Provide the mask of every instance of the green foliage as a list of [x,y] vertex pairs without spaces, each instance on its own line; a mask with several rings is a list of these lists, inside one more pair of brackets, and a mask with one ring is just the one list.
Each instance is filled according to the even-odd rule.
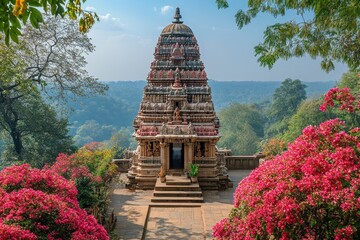
[[276,89],[273,95],[273,100],[269,112],[270,125],[265,130],[267,138],[270,138],[276,136],[280,136],[287,130],[288,126],[289,119],[296,111],[299,105],[302,101],[306,99],[306,92],[305,90],[306,86],[299,80],[285,79],[282,83],[280,87]]
[[306,90],[305,92],[306,85],[302,84],[301,80],[293,80],[288,78],[283,81],[280,87],[276,89],[273,95],[273,99],[272,104],[270,110],[270,117],[276,121],[281,120],[287,117],[289,117],[295,113],[297,108],[301,102],[306,99]]
[[281,138],[284,133],[285,132],[286,132],[289,126],[289,122],[290,118],[288,117],[286,117],[282,119],[275,122],[268,122],[265,128],[265,138],[267,139],[275,137],[277,137]]
[[341,78],[338,84],[336,85],[340,88],[344,88],[346,87],[350,89],[350,92],[356,95],[360,90],[360,82],[358,74],[359,74],[358,72],[354,72],[350,71],[351,72],[344,73]]
[[289,123],[287,131],[285,131],[283,138],[287,143],[292,142],[299,136],[302,134],[302,131],[306,126],[311,125],[313,126],[318,125],[322,122],[336,117],[333,111],[323,112],[319,111],[320,106],[324,100],[321,98],[318,99],[309,99],[301,103],[296,113],[289,119]]
[[[360,84],[359,77],[357,72],[349,71],[342,76],[338,84],[337,83],[337,87],[341,89],[344,88],[349,88],[350,92],[354,97],[359,96],[360,92]],[[333,112],[340,119],[346,122],[348,126],[352,128],[360,126],[360,114],[357,110],[352,113],[346,111],[342,111],[336,108],[332,109],[327,109],[325,113]]]
[[[94,120],[100,125],[111,126],[117,131],[124,127],[129,128],[132,133],[132,122],[138,112],[144,86],[146,81],[122,81],[120,82],[111,82],[107,83],[109,87],[106,95],[83,98],[78,98],[75,102],[69,101],[69,105],[73,110],[69,118],[70,125],[70,134],[75,137],[77,129],[84,125],[87,120]],[[209,83],[212,88],[212,97],[217,111],[227,107],[232,103],[236,102],[243,103],[258,103],[256,107],[265,109],[268,105],[273,93],[277,87],[281,86],[281,82],[250,82],[242,81],[232,82],[216,81],[210,80]],[[317,97],[324,94],[327,90],[335,85],[335,82],[309,82],[307,90],[308,97]],[[93,138],[94,141],[102,141],[111,137],[109,135],[105,138]],[[80,134],[80,141],[85,136]],[[90,142],[91,138],[84,142]],[[133,143],[131,146],[133,150]]]
[[[18,117],[16,130],[19,135],[23,149],[22,150],[20,159],[23,159],[34,167],[41,167],[48,163],[54,162],[59,152],[71,153],[75,150],[70,135],[69,137],[67,127],[68,123],[67,119],[58,118],[57,114],[54,108],[45,103],[39,94],[30,94],[17,99],[11,106],[13,114],[20,116]],[[17,155],[14,144],[8,143],[3,156],[6,161],[12,161]],[[0,126],[3,126],[4,132],[4,139],[10,139],[13,129],[10,128],[6,121],[6,117],[4,114],[0,114]]]
[[[281,22],[267,27],[264,33],[264,41],[255,47],[255,53],[261,65],[271,68],[277,60],[308,55],[313,58],[319,57],[322,59],[321,64],[321,68],[327,72],[334,69],[334,61],[346,63],[350,69],[358,69],[360,65],[360,44],[358,40],[360,37],[359,16],[360,18],[360,2],[357,0],[335,1],[331,0],[313,1],[292,1],[248,0],[248,10],[240,9],[235,16],[237,25],[240,29],[249,23],[261,13],[271,14],[274,18],[288,14],[286,13],[297,14],[290,20]],[[228,7],[227,0],[216,1],[219,8],[223,8]]]
[[0,3],[0,32],[4,33],[5,37],[4,38],[6,44],[9,45],[10,39],[19,44],[19,38],[22,34],[21,31],[22,25],[26,25],[29,21],[33,28],[39,28],[44,21],[43,14],[44,12],[51,15],[64,17],[66,16],[73,20],[79,19],[78,23],[80,32],[86,32],[91,28],[95,21],[99,19],[96,13],[83,10],[82,5],[86,0],[34,0],[2,0]]
[[266,157],[266,159],[271,159],[275,156],[281,154],[287,147],[287,145],[282,139],[278,138],[274,137],[276,138],[267,139],[262,145],[262,152]]
[[232,149],[234,154],[253,154],[257,152],[261,138],[264,134],[264,125],[266,121],[265,117],[253,106],[238,104],[232,104],[231,106],[220,111],[219,116],[220,122],[222,126],[220,129],[220,134],[223,136],[219,142],[219,147],[226,147]]
[[79,205],[81,208],[88,209],[92,207],[97,205],[98,201],[98,197],[96,193],[96,188],[98,187],[99,183],[93,182],[90,178],[86,177],[75,178],[75,184],[78,191],[77,198],[79,202]]
[[113,135],[110,140],[106,143],[107,147],[111,149],[114,153],[114,157],[115,159],[119,159],[123,158],[125,151],[130,148],[135,149],[137,144],[133,137],[132,136],[132,132],[128,129],[122,127],[120,130],[113,134]]
[[190,177],[197,177],[199,172],[199,165],[197,164],[190,163],[189,165],[190,169],[189,174]]
[[99,176],[103,178],[110,173],[116,172],[116,165],[113,164],[112,161],[114,157],[114,152],[110,149],[104,148],[104,145],[101,143],[92,142],[94,143],[90,143],[79,149],[75,155],[75,161],[77,165],[85,165],[89,168],[90,172],[96,176]]
[[[94,48],[87,36],[79,32],[73,22],[67,19],[57,19],[46,16],[44,18],[45,24],[39,24],[39,30],[26,26],[18,45],[0,43],[0,58],[5,61],[0,62],[0,86],[0,125],[11,136],[14,151],[8,151],[9,156],[22,160],[26,158],[34,166],[40,167],[47,161],[53,161],[59,151],[68,152],[72,150],[71,141],[67,135],[67,120],[57,120],[55,111],[47,106],[41,99],[39,89],[49,92],[58,99],[63,99],[66,93],[70,92],[75,95],[80,96],[89,94],[102,93],[106,90],[106,86],[100,83],[88,74],[84,68],[86,64],[83,54],[91,52]],[[25,152],[26,148],[34,150]],[[31,161],[37,159],[36,163]]]
[[216,0],[216,2],[218,6],[219,10],[221,8],[227,8],[229,6],[227,2],[228,1],[222,0]]
[[116,130],[113,126],[109,125],[101,125],[94,120],[88,120],[82,125],[77,129],[76,134],[74,137],[74,140],[78,146],[82,146],[88,143],[93,142],[97,142],[104,141],[108,139],[114,134]]

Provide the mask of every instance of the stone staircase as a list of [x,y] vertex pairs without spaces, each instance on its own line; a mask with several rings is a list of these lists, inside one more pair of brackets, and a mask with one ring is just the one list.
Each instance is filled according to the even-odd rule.
[[198,183],[191,183],[190,179],[184,175],[176,176],[170,175],[166,175],[166,182],[162,183],[158,177],[155,187],[152,199],[151,200],[152,203],[156,203],[162,205],[166,204],[171,205],[181,204],[182,205],[198,205],[204,201],[201,189]]

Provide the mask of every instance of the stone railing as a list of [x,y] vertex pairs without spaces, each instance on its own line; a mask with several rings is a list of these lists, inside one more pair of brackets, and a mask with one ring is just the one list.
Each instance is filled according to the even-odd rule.
[[131,159],[113,159],[113,163],[115,163],[118,167],[118,171],[121,172],[128,172],[128,171],[131,166]]
[[239,169],[250,170],[254,169],[259,166],[259,163],[260,159],[264,157],[264,156],[260,154],[255,154],[257,155],[247,156],[224,156],[226,163],[226,168],[229,170],[237,170]]

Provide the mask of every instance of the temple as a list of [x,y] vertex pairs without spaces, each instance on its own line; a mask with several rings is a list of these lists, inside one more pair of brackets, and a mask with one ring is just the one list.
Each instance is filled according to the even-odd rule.
[[220,140],[219,130],[220,124],[212,103],[211,89],[208,84],[204,65],[200,58],[199,46],[191,29],[182,22],[179,8],[177,7],[173,22],[163,29],[155,48],[154,59],[151,65],[138,114],[134,119],[133,126],[135,131],[134,136],[138,142],[138,146],[132,157],[132,162],[128,174],[130,188],[153,189],[161,168],[167,175],[180,174],[186,174],[189,170],[189,163],[199,164],[199,173],[198,178],[200,186],[203,190],[208,189],[216,190],[226,188],[229,182],[224,159],[224,152],[217,150],[216,143]]

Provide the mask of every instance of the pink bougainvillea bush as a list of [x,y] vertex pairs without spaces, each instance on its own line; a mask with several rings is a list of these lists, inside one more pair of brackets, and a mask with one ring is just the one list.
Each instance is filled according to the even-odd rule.
[[325,112],[327,108],[330,107],[338,106],[339,110],[347,111],[348,112],[352,113],[360,110],[360,93],[358,93],[358,98],[352,94],[351,93],[349,88],[344,88],[340,89],[337,87],[330,89],[324,96],[324,103],[320,106],[320,110]]
[[309,126],[303,130],[303,134],[291,144],[285,152],[271,160],[263,163],[238,185],[234,197],[234,207],[228,218],[222,220],[213,227],[213,236],[219,239],[360,239],[360,128],[355,128],[348,132],[345,131],[344,123],[336,119],[327,121],[317,127]]
[[96,220],[92,215],[88,215],[85,210],[80,208],[76,198],[77,191],[73,182],[67,180],[50,169],[33,169],[27,164],[9,167],[3,169],[0,173],[0,239],[22,239],[26,240],[39,239],[67,239],[80,240],[84,239],[103,240],[109,239],[106,231]]

